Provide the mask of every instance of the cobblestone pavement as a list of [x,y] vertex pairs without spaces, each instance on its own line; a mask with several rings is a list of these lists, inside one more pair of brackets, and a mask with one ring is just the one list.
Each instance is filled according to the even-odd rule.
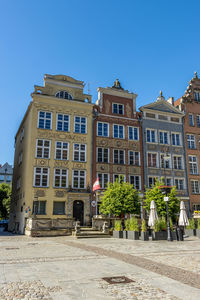
[[[147,242],[112,239],[87,239],[77,240],[71,237],[41,238],[29,238],[24,236],[10,235],[0,236],[0,300],[35,299],[62,300],[89,300],[130,299],[147,300],[168,299],[172,300],[183,299],[195,300],[200,299],[200,241],[196,238],[190,238],[181,243],[175,242],[170,243],[166,241],[156,242]],[[110,284],[102,279],[106,277],[114,277],[117,276],[126,276],[133,281],[129,283],[120,283]]]

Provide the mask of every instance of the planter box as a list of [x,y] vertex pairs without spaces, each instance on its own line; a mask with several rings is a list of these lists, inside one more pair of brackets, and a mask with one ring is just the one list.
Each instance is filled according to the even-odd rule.
[[185,229],[185,235],[192,236],[196,236],[196,229]]
[[116,238],[123,238],[123,231],[115,231],[114,229],[113,233],[113,237]]
[[141,230],[141,240],[144,241],[148,241],[149,239],[149,233],[147,232],[142,232]]
[[172,239],[175,240],[177,240],[177,235],[176,231],[171,231],[172,235]]
[[135,231],[127,231],[128,235],[128,237],[126,238],[133,240],[139,240],[139,232]]
[[152,240],[167,240],[167,231],[160,231],[158,232],[152,231]]
[[200,229],[196,229],[196,235],[199,239],[200,237]]
[[124,230],[123,233],[123,239],[127,239],[128,237],[127,231]]

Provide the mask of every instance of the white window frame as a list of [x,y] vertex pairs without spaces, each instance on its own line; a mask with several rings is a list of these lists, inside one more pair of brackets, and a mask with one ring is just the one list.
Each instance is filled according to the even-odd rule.
[[99,174],[100,175],[102,175],[102,185],[100,182],[101,189],[105,189],[107,186],[105,183],[105,177],[104,179],[105,175],[108,175],[108,184],[110,181],[110,174],[108,173],[97,173],[97,178],[100,178]]
[[[198,160],[196,155],[188,155],[189,172],[191,175],[198,175]],[[196,165],[196,172],[194,172],[194,165]],[[196,158],[196,162],[194,161],[193,160],[194,156]],[[191,162],[190,160],[191,157]],[[190,167],[191,165],[191,169]],[[192,169],[192,173],[191,171]]]
[[188,116],[189,120],[189,126],[194,126],[194,116],[191,112]]
[[155,182],[156,178],[157,179],[159,178],[157,176],[153,176],[149,175],[148,178],[148,187],[150,188],[154,187],[154,183],[151,187],[149,183],[149,178],[153,178]]
[[115,181],[115,176],[118,176],[118,178],[121,176],[123,176],[123,181],[126,182],[126,175],[122,174],[113,174],[113,184]]
[[[156,152],[147,152],[147,167],[154,168],[158,168],[158,153]],[[148,163],[148,154],[155,154],[156,156],[156,166],[149,166]],[[151,160],[152,162],[152,159]]]
[[[70,115],[66,114],[58,113],[56,115],[56,130],[60,132],[66,132],[70,132]],[[59,130],[58,127],[58,122],[61,122],[62,124],[62,130]],[[64,130],[64,123],[68,123],[68,130],[66,130],[68,131]],[[62,118],[62,120],[58,120],[58,115],[62,115],[63,120]],[[68,117],[68,121],[66,121],[64,120],[64,116],[67,116]]]
[[[140,156],[140,152],[138,151],[129,150],[128,153],[128,164],[131,165],[136,166],[140,166],[141,165]],[[132,165],[130,162],[130,152],[131,152],[135,153],[133,155],[133,159],[134,163]],[[139,160],[139,164],[138,165],[134,162],[136,162],[135,155],[136,151],[139,155],[138,156]]]
[[[181,155],[173,155],[173,159],[172,157],[173,161],[173,169],[176,170],[183,170],[184,168],[184,163],[183,156]],[[181,168],[175,168],[174,158],[176,157],[176,158],[181,158]],[[175,160],[178,161],[177,159]],[[178,166],[177,162],[176,163]]]
[[[73,98],[71,94],[64,90],[62,90],[57,92],[56,91],[55,97],[59,98],[60,99],[73,100]],[[63,93],[63,97],[61,97],[61,93]]]
[[[54,167],[54,177],[53,184],[54,188],[68,188],[68,169],[64,168],[60,168],[56,167],[55,169]],[[59,186],[56,186],[55,183],[55,178],[56,176],[60,177],[59,182]],[[62,186],[62,177],[66,177],[66,185],[64,186]],[[60,170],[60,174],[56,174],[56,171],[57,169]],[[63,176],[62,172],[63,170],[66,171],[66,175],[64,174]]]
[[[87,144],[74,143],[73,146],[73,161],[78,162],[86,162],[87,160]],[[79,160],[75,160],[75,152],[78,152]],[[81,160],[80,157],[81,159],[81,153],[84,153],[85,159],[86,160]],[[77,150],[75,150],[75,145],[78,145],[79,149]],[[81,150],[81,146],[85,146],[85,150]]]
[[[113,124],[113,138],[124,139],[125,139],[125,132],[124,125],[117,124]],[[120,125],[123,129],[123,137],[121,137],[123,138],[119,137],[119,127]],[[114,127],[117,126],[118,126],[118,135],[116,138],[114,135]]]
[[[49,168],[47,167],[34,167],[34,177],[33,186],[36,187],[42,187],[44,188],[49,187]],[[42,181],[42,176],[44,176],[42,175],[47,176],[47,185],[43,186],[45,185],[41,185]],[[40,175],[40,185],[35,185],[36,175]],[[37,169],[39,169],[37,168],[41,169],[42,172],[41,173],[37,173],[36,170]],[[47,169],[48,171],[47,173],[43,173],[43,169]]]
[[[167,169],[171,169],[172,164],[171,163],[171,155],[167,156],[166,156],[166,153],[160,153],[160,168]],[[165,158],[163,158],[164,160],[164,168],[162,165],[162,160],[161,156],[164,156]],[[166,161],[169,161],[169,167],[166,167]],[[168,159],[166,159],[166,157],[168,157]]]
[[[44,159],[50,159],[51,151],[51,140],[43,139],[36,139],[36,145],[35,158]],[[42,157],[38,157],[37,154],[37,152],[38,148],[42,148]],[[44,157],[44,149],[47,148],[49,149],[49,153],[48,157]],[[38,146],[38,141],[43,141],[43,145],[42,146]],[[45,141],[49,142],[49,147],[44,146]]]
[[[74,133],[80,134],[87,134],[87,117],[75,115],[74,118]],[[80,131],[78,132],[75,131],[76,123],[78,122],[75,121],[76,117],[79,117],[80,119]],[[85,118],[86,122],[85,123],[85,127],[86,131],[83,133],[81,131],[81,119],[84,118]]]
[[[68,161],[69,159],[69,144],[68,142],[60,141],[55,141],[55,160],[61,160]],[[61,151],[61,158],[56,158],[56,151],[57,149]],[[63,156],[63,151],[66,150],[67,150],[67,159],[64,159]],[[57,143],[61,143],[61,148],[57,148]],[[63,148],[63,143],[67,144],[67,149]]]
[[[169,145],[170,142],[169,137],[169,131],[163,130],[159,130],[159,144],[164,145]],[[167,134],[167,143],[164,142],[164,134]],[[163,134],[163,143],[161,143],[160,133],[161,134]]]
[[200,125],[200,115],[196,115],[196,120],[197,126],[199,129]]
[[[171,132],[171,144],[172,146],[182,146],[182,137],[181,133],[177,132]],[[179,136],[179,140],[180,144],[178,145],[177,142],[177,134]],[[175,144],[173,144],[173,135],[175,135]]]
[[[130,181],[131,177],[134,177],[134,189],[138,190],[141,190],[141,176],[139,175],[133,174],[135,175],[130,174],[129,177],[129,183],[131,183],[131,179]],[[135,186],[136,177],[140,178],[139,179],[139,188],[137,189]]]
[[[125,150],[121,149],[113,149],[113,164],[126,165],[124,164],[126,164],[125,159]],[[118,163],[115,163],[114,160],[115,156],[114,158],[114,151],[118,151],[118,159]],[[122,164],[120,162],[120,152],[119,151],[123,151],[123,157],[124,163]]]
[[200,92],[198,91],[194,91],[194,99],[199,102],[200,100]]
[[[124,104],[118,103],[112,103],[112,113],[115,114],[124,115]],[[119,106],[122,106],[122,114],[119,113]],[[114,112],[114,105],[117,105],[117,112]]]
[[[79,170],[75,169],[73,170],[72,171],[72,185],[73,189],[85,189],[86,187],[86,171],[84,170]],[[74,175],[75,170],[76,171],[78,171],[78,182],[78,187],[75,187],[74,184],[74,177],[77,177],[77,176]],[[84,187],[81,188],[80,185],[80,178],[84,178]],[[80,172],[84,172],[84,176],[80,176]]]
[[[105,122],[102,122],[98,121],[97,124],[97,129],[96,127],[97,132],[97,136],[105,137],[109,137],[109,123]],[[102,127],[102,135],[99,134],[98,129],[99,124],[102,124],[103,127],[105,123],[108,127],[107,130],[108,131],[108,135],[104,135],[104,130]]]
[[[134,140],[139,141],[139,128],[137,127],[132,126],[128,126],[128,139],[130,140]],[[130,138],[129,131],[130,129],[132,132],[132,134],[133,138]],[[137,134],[137,139],[135,139],[135,133],[134,132],[136,128]]]
[[176,186],[176,185],[175,181],[178,180],[178,186],[180,186],[180,185],[179,181],[182,180],[183,180],[183,189],[180,189],[176,187],[177,191],[181,191],[185,190],[185,179],[183,178],[175,177],[174,180],[174,186]]
[[[191,188],[191,193],[194,194],[200,194],[199,181],[200,180],[190,180]],[[198,184],[198,192],[195,185],[194,183],[194,188],[193,190],[192,182],[197,182]]]
[[22,150],[19,154],[18,159],[18,164],[19,166],[22,162],[23,158],[23,152]]
[[[38,111],[38,124],[37,128],[39,129],[52,130],[52,112],[46,111],[40,111],[42,110]],[[44,120],[44,125],[47,118],[46,117],[46,113],[50,113],[51,115],[51,123],[50,128],[45,128],[45,125],[44,128],[40,128],[39,125],[40,116],[40,112],[41,112],[45,113],[45,117],[43,118]]]
[[[194,134],[187,134],[187,145],[188,149],[196,149],[196,138]],[[192,144],[190,143],[194,143],[194,147],[191,147]],[[193,139],[194,137],[194,141]]]
[[[110,158],[109,160],[110,156],[110,149],[108,148],[101,147],[97,147],[96,150],[96,162],[99,163],[109,163],[110,162]],[[102,159],[103,157],[102,161],[98,161],[98,149],[102,149]],[[108,151],[108,162],[105,162],[104,159],[104,154],[106,148]]]
[[[167,177],[167,175],[164,179],[165,185],[170,186],[174,185],[173,184],[173,177]],[[167,185],[167,180],[170,180],[170,185]]]
[[[153,144],[157,143],[157,130],[153,128],[146,128],[146,132],[145,130],[146,136],[146,143],[153,143]],[[155,142],[153,141],[152,140],[152,131],[155,132]],[[150,141],[147,140],[147,134],[148,136],[147,131],[150,131]]]

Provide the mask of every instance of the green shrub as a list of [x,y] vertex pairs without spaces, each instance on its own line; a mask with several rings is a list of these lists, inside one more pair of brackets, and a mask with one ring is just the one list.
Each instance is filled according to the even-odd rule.
[[147,230],[146,222],[143,218],[142,223],[141,230],[142,232],[146,232]]
[[160,229],[161,231],[166,230],[167,230],[167,223],[165,217],[163,217],[159,220],[160,224]]
[[197,228],[200,229],[200,218],[198,218],[197,224]]
[[117,220],[115,221],[114,230],[117,231],[121,231],[122,229],[122,224],[121,220]]
[[185,229],[195,229],[195,223],[194,219],[189,219],[189,225],[185,227],[187,228]]
[[155,223],[153,227],[155,232],[157,232],[161,231],[160,226],[160,220],[158,219],[154,221],[156,222]]
[[128,231],[129,231],[130,223],[130,219],[126,219],[125,222],[125,230]]
[[129,230],[132,231],[139,231],[138,222],[136,218],[134,217],[133,216],[130,220],[129,226]]
[[170,227],[171,231],[174,231],[172,219],[171,218],[169,219]]

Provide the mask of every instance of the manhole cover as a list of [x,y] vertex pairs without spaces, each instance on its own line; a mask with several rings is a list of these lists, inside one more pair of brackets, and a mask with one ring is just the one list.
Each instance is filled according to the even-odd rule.
[[118,276],[114,277],[107,277],[101,278],[106,281],[110,284],[123,284],[127,283],[134,282],[134,281],[124,276]]
[[4,248],[7,250],[16,250],[20,248],[16,248],[12,247],[13,248]]

